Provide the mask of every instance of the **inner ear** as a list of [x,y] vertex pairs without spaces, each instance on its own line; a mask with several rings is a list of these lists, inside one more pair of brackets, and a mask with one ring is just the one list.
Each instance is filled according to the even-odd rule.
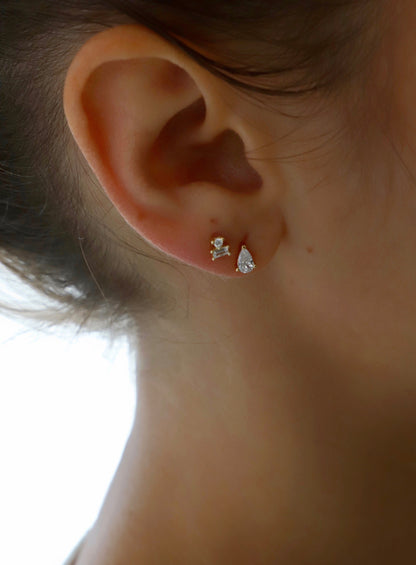
[[157,184],[161,188],[177,188],[201,181],[211,183],[225,188],[231,191],[250,194],[260,189],[262,185],[262,180],[260,176],[247,160],[243,141],[237,133],[228,129],[217,135],[211,142],[203,143],[193,143],[193,139],[197,140],[197,131],[202,125],[206,117],[206,105],[202,97],[186,108],[178,112],[168,121],[155,142],[149,149],[143,161],[143,170],[148,179]]

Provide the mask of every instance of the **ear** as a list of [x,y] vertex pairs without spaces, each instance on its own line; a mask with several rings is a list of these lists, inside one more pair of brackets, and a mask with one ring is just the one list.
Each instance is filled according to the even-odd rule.
[[[282,231],[282,222],[276,200],[277,191],[272,178],[265,179],[249,161],[247,154],[265,141],[225,101],[226,84],[198,65],[184,53],[141,25],[120,25],[99,33],[84,44],[73,60],[67,73],[64,91],[64,108],[69,127],[79,147],[111,201],[131,227],[153,246],[189,265],[226,276],[242,276],[236,272],[237,258],[243,244],[247,246],[258,268],[264,267],[275,254]],[[211,240],[217,236],[224,236],[224,245],[229,245],[231,254],[213,261]]]

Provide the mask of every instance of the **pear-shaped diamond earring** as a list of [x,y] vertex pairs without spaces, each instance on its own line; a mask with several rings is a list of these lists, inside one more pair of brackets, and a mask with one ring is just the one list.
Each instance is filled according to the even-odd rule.
[[252,256],[245,245],[242,246],[238,259],[238,267],[235,272],[240,272],[244,274],[247,274],[253,271],[256,267]]

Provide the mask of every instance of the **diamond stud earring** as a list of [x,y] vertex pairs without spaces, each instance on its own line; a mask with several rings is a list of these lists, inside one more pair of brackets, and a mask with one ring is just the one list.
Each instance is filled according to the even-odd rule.
[[210,252],[212,256],[212,261],[215,261],[217,259],[228,255],[229,257],[231,254],[229,249],[229,245],[224,246],[224,238],[219,236],[219,237],[214,238],[211,242],[211,243],[214,247],[214,249]]
[[238,259],[238,267],[235,272],[240,272],[244,274],[247,274],[253,271],[256,267],[252,256],[245,245],[242,246]]

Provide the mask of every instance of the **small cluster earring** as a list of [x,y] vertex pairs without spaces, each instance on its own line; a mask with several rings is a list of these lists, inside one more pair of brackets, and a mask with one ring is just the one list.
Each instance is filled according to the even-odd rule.
[[[240,272],[244,274],[247,274],[253,271],[256,267],[253,258],[246,245],[242,245],[238,258],[236,272]],[[224,237],[218,236],[211,240],[211,245],[215,248],[210,251],[212,258],[212,262],[219,258],[231,255],[229,245],[224,245]]]

